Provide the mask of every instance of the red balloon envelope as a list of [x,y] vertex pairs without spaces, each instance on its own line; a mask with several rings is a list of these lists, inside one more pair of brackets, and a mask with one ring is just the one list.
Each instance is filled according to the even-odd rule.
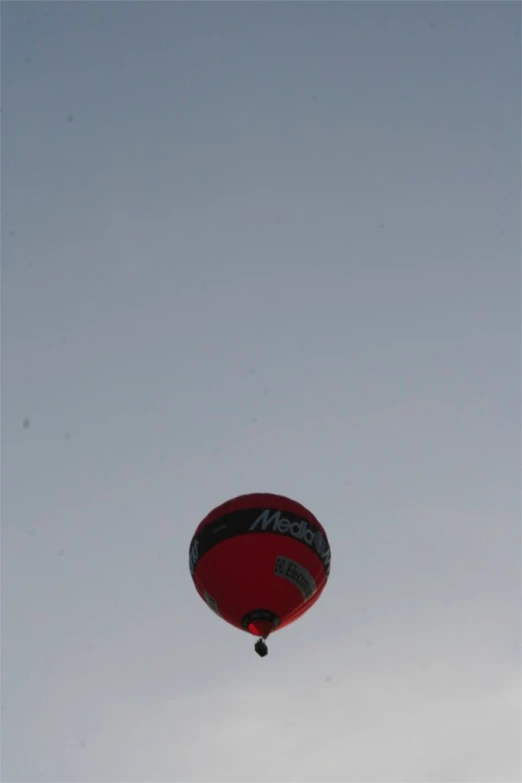
[[296,501],[284,496],[264,493],[237,496],[212,510],[199,524],[191,541],[189,552],[189,566],[196,589],[212,610],[226,621],[238,628],[261,637],[254,648],[262,656],[267,654],[267,648],[264,640],[273,632],[293,622],[305,613],[318,599],[326,584],[330,569],[330,548],[324,528],[310,511]]

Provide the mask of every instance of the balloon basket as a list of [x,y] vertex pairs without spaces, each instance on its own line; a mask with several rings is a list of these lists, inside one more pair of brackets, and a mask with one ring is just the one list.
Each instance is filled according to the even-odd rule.
[[268,648],[263,638],[261,638],[255,643],[257,644],[254,645],[256,653],[261,657],[265,657],[268,653]]

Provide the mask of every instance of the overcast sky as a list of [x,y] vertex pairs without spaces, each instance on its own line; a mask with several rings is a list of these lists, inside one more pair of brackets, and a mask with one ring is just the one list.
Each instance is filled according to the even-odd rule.
[[[521,681],[520,519],[521,5],[515,2],[175,3],[2,3],[2,779],[10,783],[92,783],[350,781],[520,781]],[[257,657],[250,637],[219,620],[198,597],[188,571],[188,545],[196,525],[210,509],[232,496],[251,491],[283,492],[309,507],[326,528],[332,547],[332,574],[321,599],[299,622],[271,638],[268,658]]]

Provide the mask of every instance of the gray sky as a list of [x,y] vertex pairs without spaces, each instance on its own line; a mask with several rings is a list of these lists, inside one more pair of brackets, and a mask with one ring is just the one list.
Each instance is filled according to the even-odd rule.
[[[377,3],[2,3],[2,780],[62,783],[245,781],[511,781],[520,780],[520,519],[521,6],[515,2]],[[271,638],[269,657],[258,659],[251,638],[217,619],[196,594],[188,571],[188,545],[195,526],[210,509],[233,495],[253,491],[282,492],[307,505],[326,527],[332,546],[332,575],[321,599],[302,620]]]

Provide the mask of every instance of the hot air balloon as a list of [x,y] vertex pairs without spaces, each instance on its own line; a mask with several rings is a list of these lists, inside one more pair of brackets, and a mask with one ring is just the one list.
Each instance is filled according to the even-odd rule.
[[239,629],[260,637],[254,647],[262,658],[268,651],[266,640],[270,634],[282,629],[302,616],[319,598],[326,584],[330,570],[330,548],[325,530],[313,514],[301,504],[285,496],[267,493],[250,493],[233,498],[211,510],[197,527],[190,543],[189,552],[189,567],[197,592],[212,610],[224,620]]

